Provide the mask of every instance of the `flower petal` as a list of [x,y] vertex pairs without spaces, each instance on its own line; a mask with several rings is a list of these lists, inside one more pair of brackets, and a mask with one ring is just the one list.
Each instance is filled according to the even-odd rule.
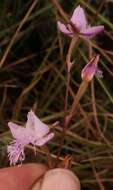
[[85,37],[91,38],[96,35],[96,34],[101,32],[104,31],[104,26],[103,25],[99,25],[99,26],[90,27],[85,30],[84,29],[81,33],[81,35],[87,36]]
[[49,133],[49,134],[42,138],[37,140],[34,145],[38,146],[42,146],[54,137],[54,133]]
[[67,28],[64,24],[59,21],[58,20],[57,25],[59,30],[63,33],[69,36],[70,37],[74,36],[73,35],[73,33],[67,29]]
[[23,127],[19,125],[12,122],[8,122],[8,125],[14,138],[16,139],[20,139],[20,140],[25,138],[25,137],[27,133],[26,128]]
[[32,110],[29,112],[28,113],[27,117],[28,119],[26,124],[26,128],[29,128],[33,130],[34,132],[34,136],[37,136],[35,137],[40,138],[47,134],[49,131],[49,127],[44,123],[36,116]]
[[87,21],[83,8],[80,7],[80,4],[79,7],[78,5],[76,9],[75,9],[71,18],[71,21],[75,26],[77,28],[80,30],[86,29],[87,25]]

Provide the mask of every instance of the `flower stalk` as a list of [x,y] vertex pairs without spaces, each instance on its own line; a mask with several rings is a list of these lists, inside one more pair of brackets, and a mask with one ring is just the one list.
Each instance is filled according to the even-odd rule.
[[74,49],[77,42],[79,38],[76,36],[73,37],[75,38],[72,38],[68,51],[66,59],[67,71],[67,81],[66,88],[65,103],[65,110],[64,108],[65,112],[64,110],[65,114],[66,117],[67,111],[68,97],[69,93],[69,89],[71,76],[71,70],[73,65],[73,61],[71,61],[72,53],[73,53],[73,49]]
[[82,81],[76,95],[75,96],[74,101],[71,107],[70,113],[66,116],[66,128],[67,128],[72,118],[75,114],[77,110],[77,107],[80,101],[84,94],[87,89],[89,83],[85,81]]
[[66,59],[67,73],[67,77],[66,92],[65,99],[64,114],[64,124],[62,133],[62,137],[61,141],[59,145],[57,157],[57,161],[59,160],[61,149],[65,138],[67,126],[66,124],[67,112],[68,101],[69,91],[70,84],[71,74],[71,70],[73,65],[73,61],[71,61],[71,57],[72,57],[73,50],[75,47],[76,43],[78,40],[79,39],[78,36],[74,36],[71,41],[68,51]]

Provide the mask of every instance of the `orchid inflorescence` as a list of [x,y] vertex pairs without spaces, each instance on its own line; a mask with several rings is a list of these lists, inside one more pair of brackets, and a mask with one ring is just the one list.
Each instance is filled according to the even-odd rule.
[[[50,132],[50,131],[49,127],[38,118],[32,110],[27,114],[27,121],[24,127],[15,123],[11,122],[7,123],[11,131],[12,135],[14,139],[8,146],[7,149],[9,159],[11,164],[16,165],[14,164],[20,163],[25,159],[25,155],[24,150],[26,146],[30,144],[34,146],[34,147],[38,146],[41,147],[54,137],[54,133]],[[80,37],[84,38],[88,38],[88,39],[93,37],[98,33],[103,31],[104,29],[104,25],[96,26],[91,27],[93,26],[88,25],[86,17],[83,8],[79,5],[74,11],[71,18],[69,23],[65,25],[61,22],[59,21],[57,22],[58,28],[61,32],[72,38],[77,35]],[[99,55],[97,55],[92,58],[86,66],[82,69],[81,76],[83,81],[89,82],[93,79],[94,75],[99,75],[97,76],[102,77],[102,70],[101,72],[98,68]]]
[[[71,18],[70,17],[70,22],[66,25],[59,21],[57,23],[58,29],[63,33],[72,38],[77,35],[80,37],[88,39],[94,37],[96,34],[101,32],[104,31],[104,26],[102,25],[97,26],[93,26],[93,27],[89,25],[88,24],[83,8],[79,5],[74,11]],[[88,82],[90,82],[95,74],[96,76],[101,77],[102,77],[102,72],[98,67],[99,56],[97,54],[96,59],[96,61],[92,58],[89,62],[84,68],[81,73],[81,75],[82,79]],[[68,65],[70,65],[69,62]]]

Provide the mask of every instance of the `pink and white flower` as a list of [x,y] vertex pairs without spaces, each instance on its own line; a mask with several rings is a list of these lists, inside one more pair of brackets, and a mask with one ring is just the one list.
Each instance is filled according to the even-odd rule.
[[88,25],[88,24],[83,7],[82,9],[80,5],[74,10],[74,11],[70,20],[70,23],[66,25],[59,21],[57,22],[58,28],[61,32],[69,36],[69,37],[73,37],[76,33],[80,35],[82,37],[91,38],[93,37],[98,33],[102,32],[104,30],[104,26],[102,25],[96,26],[92,26]]
[[10,162],[10,164],[11,164],[15,165],[16,163],[21,162],[25,159],[25,155],[24,150],[26,145],[31,144],[34,146],[42,146],[46,143],[53,138],[54,134],[55,133],[49,133],[49,127],[44,123],[36,116],[32,110],[29,113],[28,111],[27,119],[27,123],[26,121],[25,127],[23,127],[12,122],[9,122],[8,125],[14,138],[14,139],[9,146],[8,144],[7,150]]

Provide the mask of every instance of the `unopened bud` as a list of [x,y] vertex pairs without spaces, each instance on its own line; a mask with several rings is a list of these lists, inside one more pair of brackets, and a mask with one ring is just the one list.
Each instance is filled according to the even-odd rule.
[[[90,61],[83,69],[81,73],[81,75],[82,79],[88,82],[89,82],[93,79],[94,75],[96,75],[98,72],[98,64],[100,56],[98,55],[94,57],[90,60]],[[102,71],[101,74],[102,76]]]

